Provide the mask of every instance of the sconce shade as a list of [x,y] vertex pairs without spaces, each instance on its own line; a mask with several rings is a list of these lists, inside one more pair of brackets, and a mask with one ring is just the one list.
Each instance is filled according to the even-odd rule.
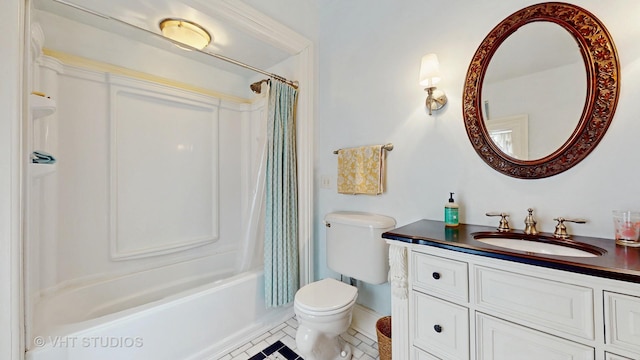
[[439,65],[438,59],[436,54],[428,54],[422,57],[420,71],[420,85],[427,87],[432,87],[441,80],[440,76]]
[[168,38],[178,42],[192,47],[201,50],[211,43],[211,35],[203,28],[197,24],[186,20],[178,19],[163,19],[159,25],[163,35]]

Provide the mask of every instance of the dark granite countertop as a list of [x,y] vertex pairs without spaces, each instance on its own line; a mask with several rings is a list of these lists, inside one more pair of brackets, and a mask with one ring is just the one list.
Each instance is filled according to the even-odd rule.
[[[631,282],[640,283],[640,249],[617,245],[613,239],[608,239],[580,236],[571,236],[569,242],[574,241],[604,250],[602,256],[592,257],[577,257],[541,254],[508,249],[491,245],[475,240],[473,234],[480,232],[497,232],[495,228],[486,226],[461,224],[457,227],[445,227],[444,222],[427,220],[418,221],[383,233],[383,238],[410,243],[437,247],[477,255],[567,271]],[[526,236],[522,231],[512,229],[511,233]],[[554,237],[549,233],[540,233],[544,237]]]

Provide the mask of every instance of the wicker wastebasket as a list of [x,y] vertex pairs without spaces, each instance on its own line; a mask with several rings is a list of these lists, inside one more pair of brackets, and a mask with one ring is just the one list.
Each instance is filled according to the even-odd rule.
[[378,341],[378,346],[379,350],[380,360],[390,360],[392,359],[391,322],[391,316],[385,316],[376,321],[376,329]]

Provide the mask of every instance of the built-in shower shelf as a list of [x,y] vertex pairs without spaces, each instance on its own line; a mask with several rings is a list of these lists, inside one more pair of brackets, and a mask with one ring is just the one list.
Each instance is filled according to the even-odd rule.
[[32,111],[32,115],[34,119],[41,118],[53,114],[56,110],[56,102],[52,98],[31,94],[29,98],[30,102],[30,106]]
[[56,164],[42,164],[33,163],[29,164],[32,178],[36,178],[43,177],[54,173],[55,172],[57,167]]

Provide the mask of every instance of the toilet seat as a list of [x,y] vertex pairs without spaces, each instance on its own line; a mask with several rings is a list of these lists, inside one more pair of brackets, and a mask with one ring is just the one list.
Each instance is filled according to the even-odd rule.
[[355,303],[357,296],[357,288],[331,278],[327,278],[307,285],[298,290],[295,296],[294,306],[298,308],[305,313],[311,315],[323,316],[332,315],[343,311],[350,307]]

